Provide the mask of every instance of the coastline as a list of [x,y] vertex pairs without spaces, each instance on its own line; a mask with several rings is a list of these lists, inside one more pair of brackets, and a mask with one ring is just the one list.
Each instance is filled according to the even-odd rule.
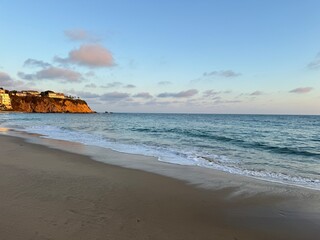
[[[318,196],[317,192],[299,189],[292,195],[269,192],[251,194],[229,184],[215,189],[199,188],[187,182],[149,172],[94,161],[89,157],[27,142],[22,138],[0,135],[0,157],[0,172],[2,194],[1,199],[0,235],[6,239],[137,239],[297,239],[314,239],[320,234],[319,221],[320,205],[313,205],[316,200],[309,195]],[[114,152],[104,158],[134,158],[133,155]],[[235,181],[227,173],[215,177],[224,179],[224,183]],[[246,188],[245,182],[238,184]],[[299,196],[294,194],[301,192]]]
[[[255,116],[251,117],[204,115],[189,116],[185,115],[181,116],[176,114],[168,115],[113,114],[115,115],[97,114],[93,115],[81,114],[17,114],[2,114],[1,125],[10,129],[14,129],[20,132],[43,135],[38,142],[42,143],[46,139],[53,139],[99,147],[105,149],[111,149],[123,153],[138,154],[146,156],[156,157],[158,161],[180,165],[202,167],[234,174],[262,180],[307,188],[320,190],[320,179],[317,173],[319,157],[316,138],[312,134],[313,122],[317,122],[318,118],[294,117],[296,126],[283,131],[282,139],[278,144],[274,144],[281,135],[273,134],[281,130],[281,125],[285,125],[291,121],[292,117],[287,118],[282,116],[266,117]],[[259,127],[259,121],[250,121],[257,118],[262,121],[270,131],[261,134],[256,138],[248,138],[252,135],[256,136],[254,129]],[[293,129],[305,123],[309,126],[305,128],[304,141],[310,145],[310,149],[305,145],[298,144],[302,137]],[[176,127],[179,119],[183,121],[186,117],[190,123]],[[293,135],[291,139],[286,143],[285,134]],[[208,124],[216,131],[205,131]],[[237,126],[237,121],[245,121],[244,126]],[[153,121],[159,121],[158,125],[153,126]],[[287,143],[292,147],[286,147]],[[225,133],[224,128],[228,129]],[[196,122],[201,119],[200,123]]]

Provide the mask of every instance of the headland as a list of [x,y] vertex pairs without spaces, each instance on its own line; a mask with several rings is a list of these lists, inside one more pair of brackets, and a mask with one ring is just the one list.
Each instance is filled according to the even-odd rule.
[[93,112],[85,101],[81,99],[71,96],[67,96],[62,93],[58,93],[49,90],[44,92],[34,91],[36,90],[16,91],[11,91],[0,88],[0,111],[11,111],[33,113],[93,113]]

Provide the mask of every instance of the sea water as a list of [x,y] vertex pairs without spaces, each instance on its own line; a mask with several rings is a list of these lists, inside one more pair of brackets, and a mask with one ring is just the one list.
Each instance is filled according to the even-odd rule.
[[126,113],[104,114],[33,114],[12,113],[0,115],[0,127],[4,127],[43,135],[43,137],[82,143],[83,144],[108,148],[122,152],[140,154],[156,157],[160,161],[183,165],[190,165],[214,169],[261,179],[316,189],[320,190],[320,116],[257,115],[225,115],[203,114],[141,114]]

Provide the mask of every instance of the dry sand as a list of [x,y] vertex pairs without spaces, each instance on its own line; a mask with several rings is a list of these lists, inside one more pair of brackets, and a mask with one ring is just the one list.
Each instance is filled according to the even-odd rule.
[[307,196],[296,199],[288,199],[280,196],[260,194],[230,198],[235,189],[227,187],[221,190],[207,190],[194,187],[181,181],[137,170],[128,169],[93,161],[88,157],[53,149],[38,145],[27,143],[22,139],[8,136],[0,136],[0,239],[10,240],[29,239],[85,240],[98,239],[160,239],[180,240],[215,239],[245,240],[256,239],[319,239],[320,235],[319,209],[313,214],[296,208],[300,205],[308,204]]

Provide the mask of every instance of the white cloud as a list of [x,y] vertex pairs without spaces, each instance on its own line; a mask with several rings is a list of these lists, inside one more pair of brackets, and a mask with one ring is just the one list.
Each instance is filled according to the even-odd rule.
[[39,67],[44,68],[51,67],[51,64],[43,61],[42,60],[38,60],[29,58],[30,59],[25,60],[24,65],[24,66],[33,67]]
[[157,83],[160,85],[168,85],[172,83],[169,81],[161,81]]
[[250,94],[252,96],[257,96],[265,94],[261,91],[255,91]]
[[136,86],[132,84],[128,84],[123,87],[129,89],[136,88]]
[[232,70],[221,70],[219,71],[215,71],[207,72],[203,73],[203,76],[206,77],[219,77],[232,78],[236,77],[241,76],[241,73],[236,72]]
[[190,90],[178,92],[179,93],[166,93],[168,92],[158,94],[158,96],[156,97],[162,98],[166,98],[170,97],[175,98],[188,98],[193,96],[197,94],[198,92],[198,90],[194,89],[190,89]]
[[152,95],[150,93],[146,92],[143,92],[133,95],[133,97],[138,98],[142,98],[147,99],[152,98]]
[[129,98],[130,94],[121,92],[108,92],[110,93],[106,93],[100,96],[101,101],[102,100],[109,101],[118,101]]
[[120,82],[114,81],[116,82],[107,83],[109,84],[100,86],[102,88],[113,88],[118,87],[122,85],[122,83]]

